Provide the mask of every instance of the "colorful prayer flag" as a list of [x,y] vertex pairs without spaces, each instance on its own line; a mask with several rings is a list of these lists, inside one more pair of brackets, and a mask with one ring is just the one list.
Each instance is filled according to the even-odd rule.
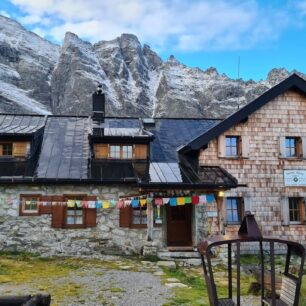
[[156,206],[157,205],[159,206],[163,204],[163,199],[161,198],[155,198],[154,202]]
[[147,203],[147,199],[140,199],[140,203],[141,207],[145,206]]
[[195,195],[196,196],[192,196],[191,200],[192,198],[192,204],[196,205],[199,204],[199,196]]
[[103,201],[102,204],[103,209],[107,209],[110,208],[110,201]]
[[139,207],[139,200],[138,199],[134,199],[131,201],[131,205],[134,209],[135,208]]
[[191,204],[192,202],[191,197],[185,197],[184,200],[185,200],[185,204]]
[[110,207],[112,207],[112,208],[116,206],[116,200],[112,199],[110,202]]
[[162,201],[163,199],[163,203],[164,205],[169,203],[170,199],[171,198],[163,198]]
[[170,204],[170,206],[176,206],[177,204],[177,200],[174,196],[174,198],[170,198],[169,202]]
[[117,208],[122,209],[120,208],[124,208],[124,201],[123,200],[119,200],[117,203]]
[[206,194],[207,203],[211,203],[215,201],[215,199],[214,194],[208,194],[207,196]]

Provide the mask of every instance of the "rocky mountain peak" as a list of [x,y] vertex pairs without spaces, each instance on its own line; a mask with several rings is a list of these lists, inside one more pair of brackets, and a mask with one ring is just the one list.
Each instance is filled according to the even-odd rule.
[[273,86],[277,84],[281,81],[289,76],[291,74],[284,68],[273,68],[268,74],[267,80],[271,86]]
[[271,70],[266,81],[255,82],[251,80],[247,81],[230,79],[224,74],[220,74],[213,66],[204,71],[198,68],[191,68],[179,62],[173,55],[165,62],[147,45],[142,45],[136,35],[125,33],[110,41],[102,41],[92,44],[83,40],[71,32],[67,32],[62,47],[54,44],[27,30],[14,20],[0,16],[0,112],[37,113],[44,113],[86,115],[91,114],[91,95],[100,82],[106,95],[106,115],[122,116],[191,117],[225,117],[237,109],[238,97],[241,106],[249,102],[289,75],[288,71],[283,68]]

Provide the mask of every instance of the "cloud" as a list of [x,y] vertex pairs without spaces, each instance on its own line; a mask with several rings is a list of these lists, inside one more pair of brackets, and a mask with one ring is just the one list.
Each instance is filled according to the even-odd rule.
[[246,49],[273,39],[277,39],[289,22],[284,12],[279,8],[260,7],[256,0],[217,0],[213,1],[207,0],[153,0],[149,1],[137,0],[105,0],[101,1],[87,0],[9,0],[25,14],[19,18],[21,23],[30,24],[39,28],[41,32],[59,42],[63,39],[66,31],[70,31],[93,42],[112,39],[123,33],[132,33],[137,35],[141,40],[160,50],[165,49],[188,51],[213,50]]
[[0,15],[10,18],[11,17],[9,13],[4,10],[0,10]]

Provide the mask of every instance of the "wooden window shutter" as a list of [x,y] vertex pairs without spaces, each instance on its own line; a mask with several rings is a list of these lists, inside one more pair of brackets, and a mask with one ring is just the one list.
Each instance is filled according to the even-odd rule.
[[250,196],[246,196],[243,198],[244,208],[244,214],[247,210],[248,211],[252,212],[252,203],[251,198]]
[[240,137],[241,141],[241,156],[244,158],[249,158],[249,136],[242,136]]
[[57,228],[63,228],[64,224],[65,211],[66,207],[62,205],[54,205],[56,206],[52,206],[52,227]]
[[306,223],[306,199],[305,196],[302,200],[301,202],[300,200],[300,207],[301,221],[302,223]]
[[306,158],[306,137],[302,137],[301,140],[302,138],[302,155],[305,160]]
[[96,227],[96,208],[86,208],[85,210],[84,208],[85,220],[85,227]]
[[296,143],[297,157],[302,158],[303,158],[303,144],[302,139],[301,137],[297,137]]
[[13,143],[13,156],[16,157],[26,157],[29,152],[30,146],[29,142],[17,142]]
[[282,225],[289,225],[289,201],[288,197],[281,197],[281,204],[280,202],[281,208],[281,221]]
[[94,150],[95,158],[100,159],[107,159],[108,157],[108,150],[109,152],[108,144],[95,144],[94,146]]
[[119,226],[122,227],[130,227],[132,223],[132,207],[130,206],[129,206],[119,209]]
[[279,157],[284,158],[286,157],[285,139],[285,137],[279,137]]
[[225,137],[224,135],[220,135],[218,138],[218,157],[225,157],[226,155],[226,144]]
[[134,158],[137,159],[147,159],[148,155],[148,146],[145,144],[136,144],[134,148]]

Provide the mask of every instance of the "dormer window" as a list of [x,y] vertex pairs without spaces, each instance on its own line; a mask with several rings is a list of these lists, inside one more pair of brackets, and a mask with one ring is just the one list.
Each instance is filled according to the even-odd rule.
[[120,159],[121,155],[121,146],[119,145],[110,145],[109,150],[109,158],[116,159]]
[[148,146],[145,144],[94,144],[94,155],[95,159],[118,159],[122,160],[129,159],[134,159],[138,160],[143,159],[147,159],[148,155]]
[[23,158],[27,157],[28,154],[30,150],[30,142],[2,142],[4,143],[0,143],[0,157],[6,157]]
[[132,159],[133,155],[133,149],[132,145],[123,145],[122,148],[122,158],[125,159]]
[[2,156],[12,156],[13,154],[13,144],[11,143],[3,143],[2,145],[1,143],[2,149]]

